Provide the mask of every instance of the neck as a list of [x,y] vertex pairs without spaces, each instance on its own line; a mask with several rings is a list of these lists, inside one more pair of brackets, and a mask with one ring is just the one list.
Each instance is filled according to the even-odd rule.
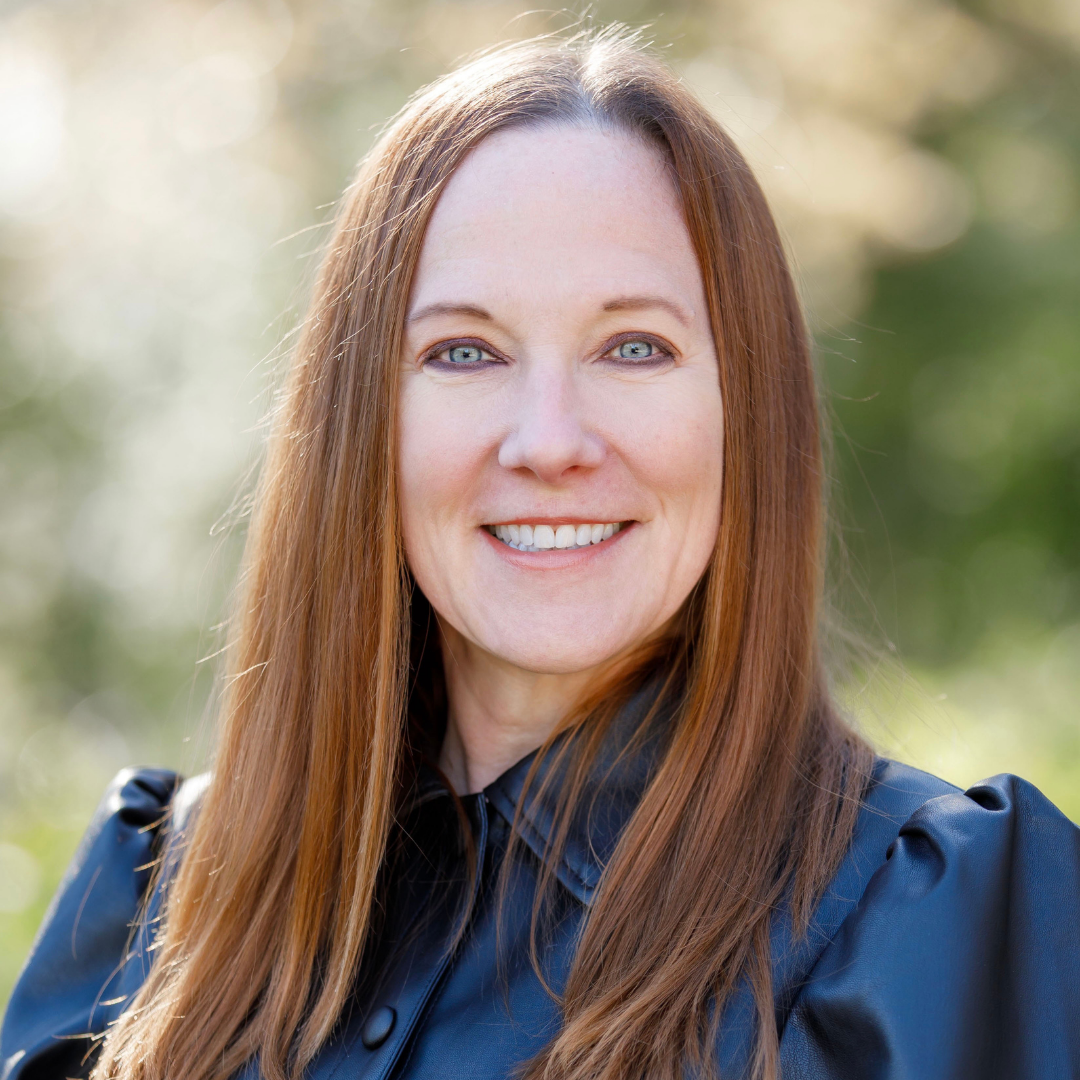
[[516,762],[542,745],[579,699],[595,673],[591,670],[562,674],[539,673],[517,667],[472,644],[451,627],[442,626],[442,648],[449,706],[446,732],[438,764],[460,795],[481,791]]

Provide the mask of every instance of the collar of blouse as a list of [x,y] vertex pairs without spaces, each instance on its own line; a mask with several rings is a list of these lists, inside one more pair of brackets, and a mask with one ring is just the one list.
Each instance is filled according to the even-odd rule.
[[[638,806],[654,770],[662,758],[672,710],[670,702],[658,702],[659,686],[651,682],[632,696],[611,723],[587,778],[569,825],[561,856],[551,867],[557,879],[578,901],[589,906],[625,826]],[[534,751],[511,767],[483,790],[480,796],[515,828],[520,839],[540,861],[548,860],[556,834],[559,797],[569,768],[569,754],[559,752],[564,746],[558,739],[528,779],[539,751]],[[431,768],[422,768],[411,807],[448,795],[443,779]]]

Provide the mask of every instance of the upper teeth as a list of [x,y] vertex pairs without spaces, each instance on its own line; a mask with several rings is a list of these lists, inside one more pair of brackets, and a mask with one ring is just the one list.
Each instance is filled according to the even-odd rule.
[[488,526],[489,530],[499,539],[516,549],[526,551],[540,551],[553,549],[570,549],[596,544],[608,539],[620,530],[621,522],[613,523],[583,524],[576,525],[565,524],[554,527],[546,524],[515,524]]

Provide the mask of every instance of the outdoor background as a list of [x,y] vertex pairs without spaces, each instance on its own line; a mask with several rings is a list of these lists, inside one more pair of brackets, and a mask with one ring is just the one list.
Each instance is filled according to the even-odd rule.
[[[258,455],[261,417],[331,204],[381,124],[412,91],[474,48],[567,24],[567,15],[530,13],[525,3],[391,0],[42,0],[0,3],[0,1004],[5,1000],[50,896],[107,781],[129,763],[199,768],[209,744],[207,715],[221,620],[243,533],[233,506]],[[1028,776],[1076,820],[1080,805],[1080,0],[671,0],[600,0],[591,16],[643,26],[741,143],[770,195],[797,266],[816,336],[836,438],[837,605],[871,647],[844,677],[843,698],[882,747],[963,785],[1005,769]]]

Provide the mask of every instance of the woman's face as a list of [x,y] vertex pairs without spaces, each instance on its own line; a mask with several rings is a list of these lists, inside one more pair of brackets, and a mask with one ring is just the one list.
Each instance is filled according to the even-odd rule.
[[722,411],[717,360],[700,271],[675,189],[659,152],[634,136],[573,126],[502,131],[480,144],[456,171],[437,204],[426,235],[408,308],[400,401],[400,487],[407,559],[420,587],[442,619],[472,645],[518,667],[541,673],[578,673],[612,658],[658,630],[675,613],[707,567],[719,527],[722,468]]

